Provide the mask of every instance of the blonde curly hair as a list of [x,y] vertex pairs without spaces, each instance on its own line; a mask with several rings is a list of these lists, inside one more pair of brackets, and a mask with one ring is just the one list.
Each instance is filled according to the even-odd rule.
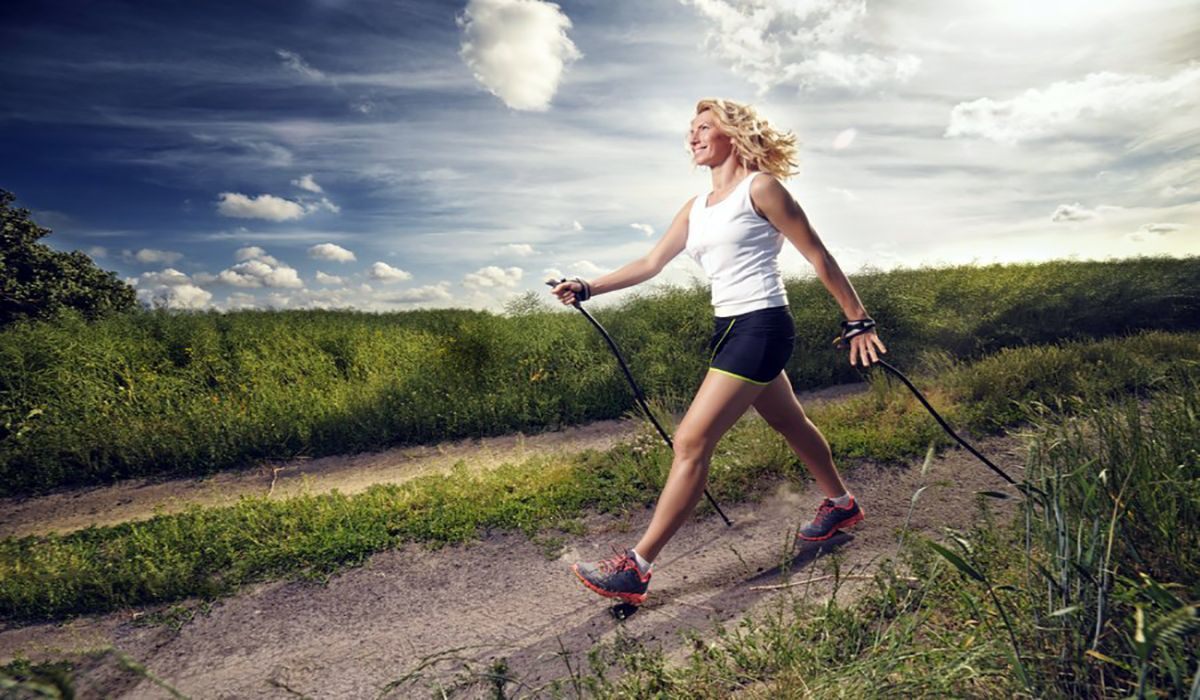
[[699,101],[696,106],[696,115],[710,110],[720,127],[721,132],[729,136],[740,160],[751,169],[766,172],[783,180],[796,174],[797,158],[796,136],[790,132],[780,131],[771,127],[751,106],[730,100],[707,98]]

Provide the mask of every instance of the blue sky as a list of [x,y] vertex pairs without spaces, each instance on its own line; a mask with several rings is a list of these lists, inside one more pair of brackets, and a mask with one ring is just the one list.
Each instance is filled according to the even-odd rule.
[[[505,301],[530,289],[545,294],[547,276],[599,276],[647,252],[688,197],[709,190],[708,171],[690,165],[682,139],[699,97],[725,97],[753,103],[774,125],[793,131],[801,141],[801,172],[786,182],[845,271],[946,264],[1200,254],[1200,4],[1192,2],[975,1],[747,0],[378,2],[373,0],[296,0],[288,2],[76,2],[7,2],[0,9],[0,183],[53,232],[44,242],[62,250],[81,249],[137,286],[144,301],[180,308],[350,307],[377,311],[432,307],[502,309]],[[648,285],[703,280],[701,268],[682,254]],[[788,244],[780,260],[786,274],[810,275],[808,262]],[[596,305],[619,300],[627,291],[597,298]]]

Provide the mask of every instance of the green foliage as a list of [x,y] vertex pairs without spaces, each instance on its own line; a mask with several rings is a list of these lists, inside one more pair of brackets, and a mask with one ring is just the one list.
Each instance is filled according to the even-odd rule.
[[[16,323],[0,333],[0,494],[28,494],[52,488],[161,474],[202,474],[304,455],[313,457],[457,438],[537,431],[623,415],[635,407],[631,390],[603,338],[572,308],[546,311],[530,296],[501,316],[479,311],[445,309],[386,314],[324,310],[175,313],[158,309],[90,322],[74,311],[40,323]],[[925,368],[932,372],[1006,348],[1146,329],[1200,329],[1195,293],[1200,287],[1198,259],[1140,259],[1106,263],[1071,263],[908,270],[864,274],[854,279],[891,352],[887,357],[908,373]],[[660,286],[641,291],[618,306],[592,312],[619,344],[642,390],[672,412],[686,408],[705,371],[706,346],[713,329],[707,289],[695,284],[687,288]],[[841,313],[817,280],[789,280],[788,293],[799,336],[786,372],[797,389],[860,380],[860,373],[831,344]],[[1010,399],[1067,386],[1062,377],[1089,376],[1105,357],[1083,357],[1081,367],[1066,366],[1072,357],[1058,353],[1059,364],[1037,370],[996,365],[1005,391],[984,393],[989,401],[967,402],[965,420],[973,425],[990,417],[1005,426],[1018,416]],[[939,432],[900,401],[888,409],[896,428],[927,443]],[[849,426],[839,438],[851,454],[875,438]]]
[[79,251],[58,252],[36,241],[52,232],[31,221],[28,210],[11,206],[16,197],[11,193],[0,189],[0,329],[22,319],[48,319],[65,309],[74,309],[90,320],[137,308],[136,291],[118,278],[115,272],[102,270],[85,254]]
[[[604,452],[590,450],[574,455],[539,457],[477,473],[462,464],[449,473],[424,476],[398,485],[377,485],[360,494],[327,493],[280,500],[246,497],[231,507],[203,509],[197,506],[183,513],[62,535],[0,540],[0,617],[40,619],[228,592],[246,582],[295,575],[320,578],[401,542],[422,542],[434,546],[471,540],[491,528],[522,531],[531,537],[546,530],[567,529],[587,509],[616,513],[652,504],[664,484],[673,456],[651,426],[643,424],[635,437]],[[881,383],[871,392],[810,412],[829,438],[836,458],[843,462],[851,449],[855,455],[878,460],[921,457],[939,428],[901,385]],[[763,420],[742,420],[719,442],[710,467],[708,489],[718,500],[732,502],[756,497],[764,482],[803,471],[795,454]],[[1190,354],[1165,353],[1152,363],[1141,357],[1163,346],[1162,333],[1148,333],[1119,341],[1104,341],[1121,367],[1155,366],[1160,373],[1181,362],[1200,362],[1200,336],[1190,333]],[[1031,367],[1037,364],[1022,355],[1045,358],[1039,347],[1008,353],[1011,362]],[[944,397],[936,403],[947,417],[966,415],[961,406]],[[1091,345],[1074,342],[1064,350],[1086,355]],[[1127,386],[1131,379],[1120,375],[1107,378],[1111,386]],[[930,378],[923,379],[932,396],[946,396]],[[1165,502],[1187,518],[1196,517],[1194,512]],[[860,436],[862,441],[845,444],[844,435]],[[1109,387],[1098,381],[1092,388],[1102,393]],[[971,373],[969,364],[954,372]]]

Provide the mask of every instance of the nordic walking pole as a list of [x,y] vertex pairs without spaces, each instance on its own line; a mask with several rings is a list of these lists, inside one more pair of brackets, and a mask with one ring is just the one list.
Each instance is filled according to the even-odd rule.
[[[903,382],[949,435],[1011,485],[1018,485],[1015,480],[984,456],[957,434],[933,408],[921,393],[904,374],[890,364],[880,359],[875,361]],[[841,322],[843,329],[841,334],[832,341],[840,350],[849,348],[847,340],[870,330],[877,324],[871,319],[862,320]]]
[[[620,366],[633,389],[637,402],[658,431],[668,446],[673,450],[673,442],[667,433],[654,416],[648,406],[641,390],[634,379],[615,342],[600,324],[582,306],[577,299],[572,305],[580,311],[600,333],[605,340],[616,357]],[[732,523],[706,489],[704,489],[704,494],[710,503],[723,520],[727,526],[732,526]],[[547,280],[546,284],[553,287],[569,280],[565,278],[561,280]]]

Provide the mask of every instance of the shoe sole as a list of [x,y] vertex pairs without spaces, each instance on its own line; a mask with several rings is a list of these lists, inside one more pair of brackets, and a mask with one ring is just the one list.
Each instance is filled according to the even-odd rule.
[[846,520],[834,526],[826,535],[819,537],[808,537],[800,533],[797,534],[797,539],[807,541],[823,541],[829,539],[840,530],[851,526],[863,520],[864,516],[860,506],[860,511]]
[[604,597],[620,599],[630,604],[637,605],[641,605],[645,600],[648,594],[624,593],[607,591],[598,587],[594,584],[586,579],[578,570],[577,565],[573,565],[572,570],[580,581],[588,588],[592,591]]

